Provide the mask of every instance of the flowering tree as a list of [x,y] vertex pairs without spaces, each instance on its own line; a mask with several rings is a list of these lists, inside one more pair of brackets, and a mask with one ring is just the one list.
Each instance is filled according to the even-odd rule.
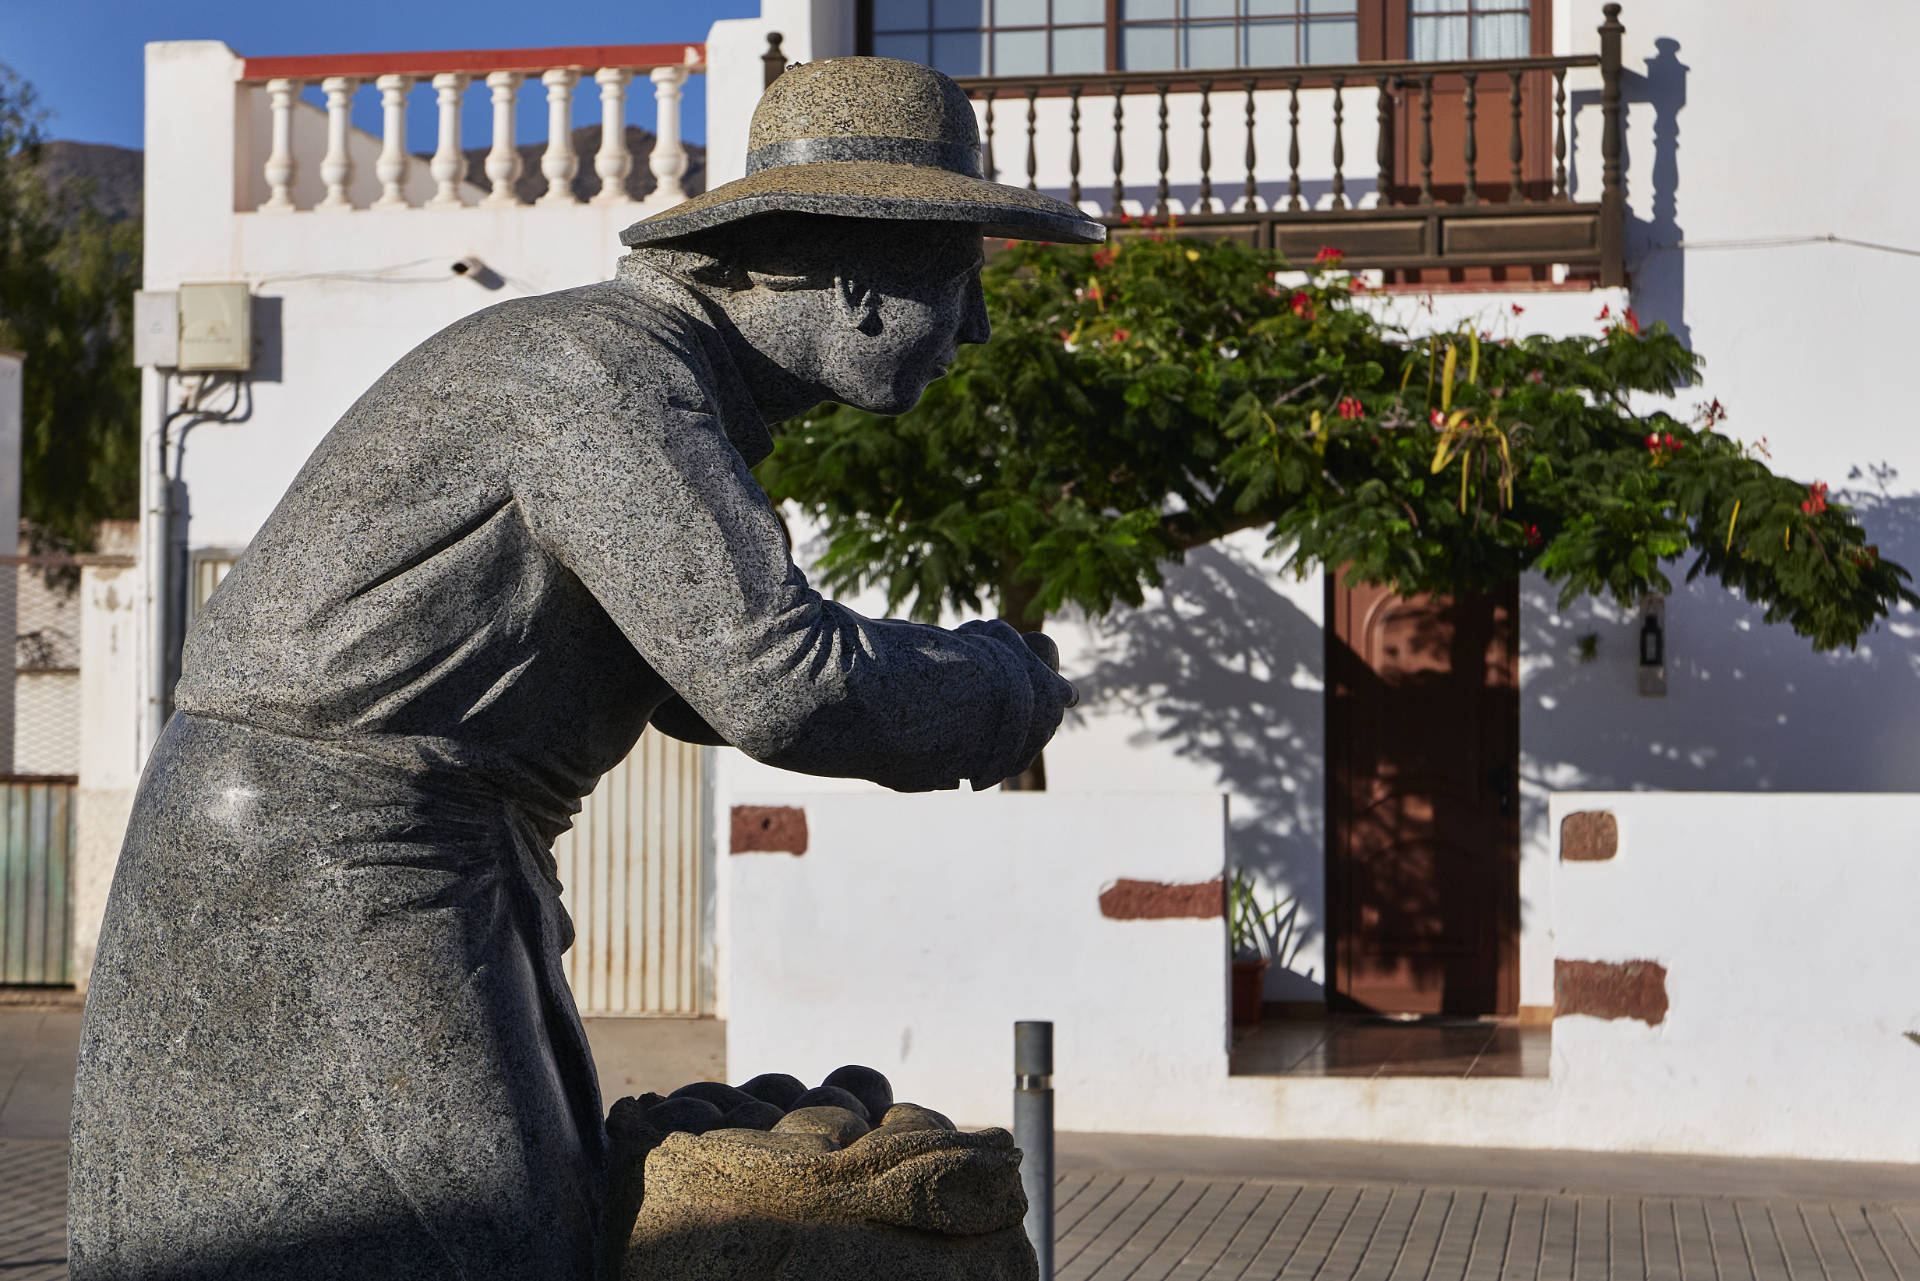
[[[1904,568],[1881,559],[1846,506],[1829,503],[1825,487],[1774,475],[1762,450],[1723,435],[1718,401],[1683,416],[1645,405],[1697,383],[1699,359],[1664,328],[1602,310],[1595,338],[1465,332],[1415,340],[1352,301],[1357,285],[1325,250],[1304,286],[1284,287],[1282,259],[1232,242],[1183,239],[1162,232],[1093,250],[1020,243],[996,253],[986,272],[995,333],[897,420],[826,405],[790,426],[759,475],[773,497],[794,502],[826,527],[819,577],[831,589],[883,588],[890,606],[930,620],[944,607],[977,611],[990,596],[1004,619],[1029,630],[1069,603],[1097,615],[1120,603],[1139,605],[1167,562],[1235,530],[1260,528],[1289,567],[1325,566],[1403,592],[1490,589],[1531,568],[1559,586],[1564,602],[1586,592],[1633,604],[1644,592],[1671,590],[1665,566],[1691,556],[1687,576],[1717,577],[1824,650],[1849,645],[1900,600],[1917,603]],[[1518,329],[1520,305],[1501,327]]]

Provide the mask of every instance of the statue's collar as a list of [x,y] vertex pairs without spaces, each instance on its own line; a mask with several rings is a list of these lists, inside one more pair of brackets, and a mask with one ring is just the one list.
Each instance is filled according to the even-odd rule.
[[722,430],[750,469],[773,453],[773,439],[765,418],[747,388],[746,380],[718,327],[722,319],[710,301],[678,279],[636,259],[637,255],[621,260],[615,278],[649,295],[687,318],[710,365],[712,397]]

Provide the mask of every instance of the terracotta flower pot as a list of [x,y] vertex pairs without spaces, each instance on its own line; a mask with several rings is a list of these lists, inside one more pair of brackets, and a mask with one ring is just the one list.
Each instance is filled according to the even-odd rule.
[[1237,959],[1232,962],[1232,1019],[1235,1024],[1251,1024],[1260,1022],[1262,1008],[1264,977],[1270,963],[1265,957],[1247,960]]

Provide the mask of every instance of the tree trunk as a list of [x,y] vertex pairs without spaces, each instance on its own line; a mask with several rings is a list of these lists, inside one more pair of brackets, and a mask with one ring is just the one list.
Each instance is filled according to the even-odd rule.
[[[1001,619],[1022,633],[1044,630],[1044,617],[1030,617],[1028,612],[1038,595],[1038,583],[1016,579],[1010,572],[1003,581],[999,595],[1001,606]],[[1003,781],[1002,788],[1007,791],[1047,791],[1044,753],[1036,756],[1026,770]]]

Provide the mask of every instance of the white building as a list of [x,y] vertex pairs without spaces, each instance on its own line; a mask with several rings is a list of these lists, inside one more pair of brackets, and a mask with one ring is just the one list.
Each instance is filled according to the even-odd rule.
[[[1640,616],[1589,602],[1562,613],[1536,580],[1503,603],[1398,602],[1280,579],[1249,539],[1196,553],[1148,608],[1054,631],[1087,698],[1049,752],[1049,793],[893,797],[652,740],[605,782],[558,851],[580,927],[574,981],[587,1010],[724,1014],[734,1075],[871,1062],[970,1118],[1005,1112],[1006,1023],[1035,1016],[1058,1021],[1061,1123],[1067,1128],[1904,1159],[1920,1136],[1910,1098],[1920,1017],[1906,852],[1920,815],[1920,630],[1896,617],[1847,654],[1822,656],[1715,585],[1683,589],[1665,604],[1665,696],[1639,692]],[[1885,556],[1915,564],[1916,449],[1904,425],[1904,320],[1920,268],[1900,217],[1916,118],[1897,98],[1895,63],[1920,15],[1850,0],[1816,24],[1721,0],[1645,0],[1614,28],[1591,0],[1325,0],[1292,14],[1203,20],[1200,0],[1163,0],[1164,19],[1122,21],[1094,0],[976,0],[971,28],[928,0],[764,0],[761,19],[717,22],[704,46],[251,60],[209,41],[148,47],[147,287],[243,281],[264,335],[245,422],[196,426],[182,456],[188,544],[206,583],[249,540],[326,428],[402,352],[458,316],[502,298],[606,278],[634,201],[564,194],[581,165],[618,190],[630,156],[549,146],[539,166],[561,196],[513,199],[512,97],[540,78],[559,122],[590,78],[614,122],[643,70],[658,94],[657,205],[676,198],[678,92],[707,93],[709,186],[738,175],[772,31],[794,61],[868,51],[933,59],[977,98],[999,173],[1116,212],[1179,212],[1190,227],[1308,251],[1331,242],[1396,285],[1382,301],[1418,329],[1524,306],[1531,327],[1592,333],[1602,306],[1668,323],[1707,359],[1705,387],[1785,473],[1850,489]],[[1263,902],[1287,904],[1265,994],[1292,1016],[1343,1009],[1506,1018],[1433,1036],[1472,1049],[1412,1076],[1362,1056],[1349,1027],[1284,1021],[1232,1046],[1218,881],[1230,866],[1255,875]],[[126,697],[83,743],[82,886],[97,884],[152,726],[152,707]],[[1405,682],[1398,638],[1423,619],[1459,639],[1484,626],[1474,685]],[[450,121],[484,79],[498,111],[488,188],[468,181]],[[436,156],[401,136],[409,94],[442,103]],[[150,434],[193,381],[147,372]],[[380,137],[350,127],[351,95],[379,91],[387,109]],[[1418,751],[1423,731],[1446,748],[1388,784],[1378,760]],[[1848,69],[1847,95],[1815,92],[1805,69]],[[100,904],[81,900],[82,955]]]

